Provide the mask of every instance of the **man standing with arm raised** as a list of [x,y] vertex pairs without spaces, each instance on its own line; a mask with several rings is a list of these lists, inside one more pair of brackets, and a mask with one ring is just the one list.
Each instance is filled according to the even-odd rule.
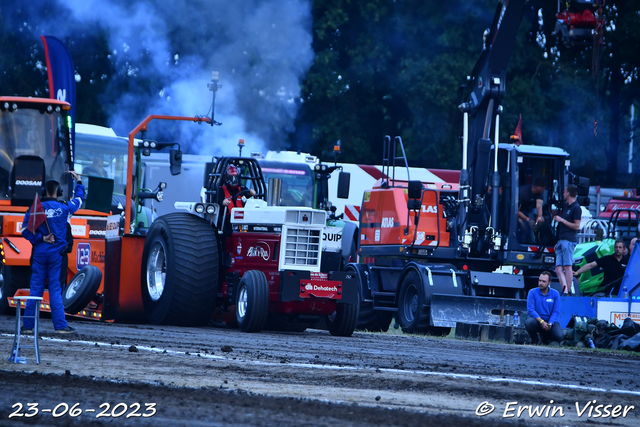
[[[33,254],[32,273],[30,285],[30,296],[43,296],[45,285],[48,279],[49,296],[53,323],[56,333],[76,333],[76,330],[66,323],[60,282],[61,268],[63,256],[61,252],[66,249],[67,224],[69,217],[79,209],[84,201],[85,191],[79,176],[75,171],[69,171],[76,183],[73,199],[68,202],[56,200],[61,194],[58,181],[50,180],[45,183],[45,196],[40,204],[36,197],[33,207],[24,216],[22,234],[33,246]],[[33,316],[35,309],[35,301],[29,300],[26,307],[22,330],[26,333],[32,333],[34,325],[34,319],[26,316]],[[30,222],[30,216],[37,217],[41,215],[47,215],[45,219]]]

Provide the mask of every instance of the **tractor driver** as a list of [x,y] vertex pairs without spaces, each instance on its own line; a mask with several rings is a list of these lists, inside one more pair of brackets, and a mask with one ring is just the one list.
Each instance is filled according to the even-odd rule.
[[253,189],[245,190],[240,186],[240,176],[238,168],[234,165],[229,165],[225,173],[224,182],[222,186],[222,193],[223,195],[222,206],[227,207],[231,211],[236,207],[243,207],[243,201],[238,199],[239,194],[244,191],[248,191],[249,197],[253,197],[256,193]]

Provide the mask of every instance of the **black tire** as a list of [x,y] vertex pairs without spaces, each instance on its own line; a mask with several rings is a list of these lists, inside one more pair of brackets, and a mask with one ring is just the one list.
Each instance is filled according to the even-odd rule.
[[11,266],[4,266],[2,286],[0,288],[0,314],[9,314],[15,311],[9,306],[7,297],[13,297],[18,289],[30,287],[31,267]]
[[72,279],[69,284],[64,290],[62,294],[62,299],[65,312],[69,314],[75,314],[87,306],[87,305],[96,294],[102,279],[102,272],[96,266],[88,265],[81,269]]
[[265,326],[267,320],[269,299],[269,289],[267,280],[263,272],[256,270],[250,270],[245,272],[238,286],[236,294],[236,318],[239,330],[243,332],[260,332]]
[[356,267],[353,265],[347,265],[344,270],[357,274],[360,288],[359,291],[359,299],[358,316],[356,326],[356,330],[375,332],[384,332],[388,331],[393,316],[393,312],[380,311],[374,310],[372,302],[363,302],[363,287],[366,286],[366,279],[363,275],[367,267],[363,265],[359,265]]
[[428,307],[424,307],[425,297],[422,283],[418,274],[414,271],[410,271],[404,278],[402,282],[398,299],[398,305],[397,320],[404,333],[424,333],[428,332],[430,324],[429,311]]
[[141,275],[141,288],[143,304],[148,321],[153,324],[167,324],[183,326],[194,326],[208,323],[214,308],[218,283],[219,263],[217,236],[215,231],[208,221],[189,213],[173,213],[158,218],[149,229],[143,251]]
[[358,306],[350,304],[337,304],[336,310],[331,316],[327,316],[326,323],[328,329],[331,335],[335,336],[350,337],[355,330],[358,318]]

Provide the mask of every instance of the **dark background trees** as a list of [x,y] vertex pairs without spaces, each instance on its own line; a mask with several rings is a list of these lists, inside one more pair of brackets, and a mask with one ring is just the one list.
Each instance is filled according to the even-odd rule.
[[[299,66],[300,92],[263,78],[252,81],[236,100],[241,109],[253,109],[242,131],[261,133],[267,149],[287,147],[310,152],[328,160],[334,142],[341,140],[343,162],[379,164],[383,135],[402,136],[412,166],[459,169],[462,117],[457,107],[461,101],[458,90],[480,55],[483,31],[490,25],[498,0],[465,1],[403,0],[315,0],[311,3],[300,0],[302,11],[308,6],[311,18],[300,23],[310,35],[313,61]],[[637,46],[640,39],[640,3],[629,0],[607,1],[604,10],[608,22],[599,59],[594,65],[592,44],[565,48],[551,33],[555,24],[556,0],[530,0],[527,6],[507,76],[507,91],[501,123],[501,141],[508,141],[521,113],[524,144],[552,145],[566,149],[572,156],[572,167],[601,185],[626,185],[632,178],[624,174],[628,165],[629,108],[639,97],[638,65]],[[156,53],[150,47],[136,55],[123,53],[121,46],[112,46],[114,27],[71,17],[52,27],[46,17],[69,11],[62,3],[35,0],[27,4],[0,5],[0,92],[4,95],[48,96],[46,74],[40,35],[55,28],[72,53],[80,80],[77,89],[77,121],[115,127],[118,133],[126,133],[129,123],[114,117],[114,110],[131,103],[127,116],[139,122],[150,103],[139,101],[166,89],[173,75],[194,75],[194,63],[218,55],[217,64],[224,60],[223,53],[209,54],[206,48],[223,42],[234,48],[223,51],[228,56],[242,48],[252,56],[248,66],[235,58],[221,75],[222,93],[233,85],[235,92],[245,77],[233,74],[245,67],[249,76],[267,72],[254,64],[270,54],[245,43],[233,44],[234,33],[222,28],[220,20],[184,15],[170,20],[176,9],[155,15],[166,20],[168,49],[180,54],[180,61],[167,61],[169,72],[164,75],[150,67]],[[279,121],[268,118],[258,127],[256,116],[275,110],[279,116],[296,113],[295,120],[277,129]],[[271,103],[276,94],[294,100],[277,109]],[[241,28],[247,24],[246,15],[239,15],[232,25]],[[223,113],[230,105],[219,97],[216,112]],[[187,55],[195,57],[200,49],[204,52],[199,60],[187,60]],[[125,1],[111,0],[113,4],[124,8]],[[208,44],[197,45],[198,40],[210,37]],[[259,32],[248,32],[245,37],[259,37]],[[172,104],[167,98],[159,106]],[[233,126],[232,120],[222,126]]]

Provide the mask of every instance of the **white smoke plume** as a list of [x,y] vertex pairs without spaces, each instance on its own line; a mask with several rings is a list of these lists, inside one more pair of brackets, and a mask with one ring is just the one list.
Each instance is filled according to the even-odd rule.
[[300,81],[313,62],[310,0],[244,0],[236,2],[221,0],[176,0],[159,2],[119,0],[57,0],[59,6],[68,8],[71,19],[62,26],[59,21],[41,24],[52,35],[62,38],[76,30],[74,22],[106,32],[109,41],[110,59],[115,65],[121,79],[131,79],[128,85],[136,90],[124,94],[109,109],[109,124],[119,134],[126,134],[148,114],[193,116],[208,114],[213,94],[207,88],[213,70],[219,70],[222,88],[216,92],[215,119],[224,125],[212,128],[207,125],[183,124],[150,124],[148,136],[163,141],[153,130],[171,129],[172,135],[179,134],[179,140],[184,150],[203,155],[236,155],[238,138],[245,138],[248,151],[263,151],[270,148],[282,148],[288,133],[292,132],[300,94]]

